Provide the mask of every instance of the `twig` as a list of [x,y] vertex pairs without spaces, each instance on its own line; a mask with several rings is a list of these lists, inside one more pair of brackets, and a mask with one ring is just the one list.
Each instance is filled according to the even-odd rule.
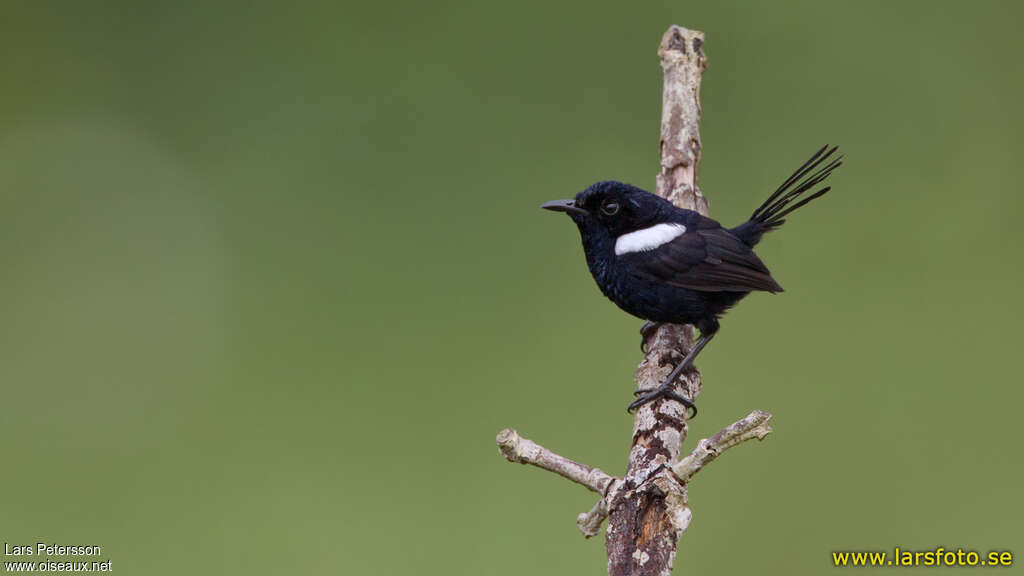
[[[608,514],[608,511],[606,498],[601,498],[589,512],[579,514],[577,518],[577,526],[587,539],[598,534],[601,525]],[[613,479],[613,483],[617,483],[619,479]]]
[[504,429],[498,434],[496,441],[503,455],[511,462],[530,464],[555,473],[584,486],[593,491],[603,495],[614,478],[599,469],[584,465],[554,453],[530,440],[522,437],[514,429]]
[[680,482],[687,483],[698,472],[728,449],[748,440],[755,439],[761,440],[772,431],[769,422],[772,416],[765,411],[755,410],[744,418],[728,426],[709,438],[700,440],[692,452],[673,466],[672,471]]

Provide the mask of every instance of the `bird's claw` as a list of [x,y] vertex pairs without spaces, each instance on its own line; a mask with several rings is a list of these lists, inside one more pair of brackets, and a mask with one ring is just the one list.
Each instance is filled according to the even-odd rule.
[[683,396],[678,393],[669,385],[664,385],[657,388],[649,389],[638,389],[633,394],[639,397],[627,406],[627,411],[631,413],[646,403],[662,398],[674,400],[686,406],[688,413],[687,419],[693,419],[697,414],[697,408],[692,400]]
[[650,337],[661,325],[661,323],[649,321],[646,321],[639,331],[642,337],[640,346],[642,353],[646,354],[647,350],[646,347],[647,341]]

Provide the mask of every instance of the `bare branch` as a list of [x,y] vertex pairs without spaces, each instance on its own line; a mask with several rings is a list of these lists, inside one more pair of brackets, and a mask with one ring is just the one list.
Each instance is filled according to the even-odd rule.
[[558,474],[604,496],[609,485],[615,478],[598,469],[579,463],[554,453],[530,440],[522,437],[514,429],[504,429],[498,434],[496,441],[502,453],[509,461],[525,464],[529,464]]
[[772,431],[769,422],[772,416],[767,412],[756,410],[744,418],[724,428],[710,438],[700,440],[692,452],[673,466],[672,471],[680,482],[688,483],[691,477],[728,449],[746,441],[753,439],[761,440]]
[[[692,476],[727,449],[754,438],[762,439],[771,431],[768,412],[755,411],[707,439],[702,439],[690,454],[680,461],[681,446],[687,435],[686,409],[674,399],[663,398],[641,406],[636,412],[627,473],[620,479],[551,452],[510,429],[503,430],[496,439],[503,455],[510,461],[536,466],[556,473],[602,495],[590,511],[578,515],[577,526],[586,538],[596,535],[606,517],[609,523],[605,543],[608,556],[608,571],[611,576],[649,574],[670,575],[679,539],[689,526],[692,517],[688,502],[687,486]],[[663,104],[660,147],[661,161],[656,192],[676,205],[708,215],[708,203],[697,186],[697,166],[702,152],[699,134],[701,77],[706,65],[703,33],[673,26],[663,36],[658,52],[664,73]],[[638,389],[659,386],[694,343],[693,327],[664,324],[649,335],[646,355],[635,373]],[[675,382],[677,392],[694,399],[702,388],[701,376],[695,369]]]
[[[690,518],[685,485],[677,481],[667,467],[678,460],[687,431],[685,407],[675,400],[660,399],[640,407],[635,415],[629,465],[620,490],[608,496],[610,513],[605,545],[608,556],[608,571],[611,576],[638,574],[670,574],[679,538],[689,524]],[[660,147],[660,170],[657,176],[657,194],[679,206],[707,215],[707,202],[697,187],[697,167],[701,153],[699,131],[700,109],[699,92],[706,59],[703,49],[704,37],[702,32],[671,25],[663,36],[658,51],[664,76]],[[636,371],[637,388],[651,388],[659,386],[694,343],[692,327],[664,324],[648,340],[647,355]],[[677,392],[692,399],[698,395],[702,386],[699,372],[692,371],[676,383]]]

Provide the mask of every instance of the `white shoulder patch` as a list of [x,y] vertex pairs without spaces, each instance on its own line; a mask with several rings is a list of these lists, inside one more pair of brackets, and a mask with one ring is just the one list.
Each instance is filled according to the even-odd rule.
[[676,223],[663,223],[629,233],[618,237],[615,244],[615,255],[622,255],[628,253],[653,250],[664,244],[673,240],[686,232],[686,226]]

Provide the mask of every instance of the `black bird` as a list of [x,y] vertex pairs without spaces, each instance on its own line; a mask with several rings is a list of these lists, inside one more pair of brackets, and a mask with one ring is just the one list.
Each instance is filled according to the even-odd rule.
[[716,221],[689,210],[679,208],[662,198],[628,184],[614,181],[598,182],[576,195],[575,199],[547,202],[541,208],[568,213],[579,229],[589,269],[602,292],[624,311],[648,321],[641,330],[644,338],[661,323],[694,324],[702,334],[693,348],[660,387],[637,391],[638,398],[628,406],[629,411],[657,398],[668,397],[683,403],[696,416],[695,403],[672,390],[675,381],[719,330],[719,317],[752,291],[783,292],[782,288],[752,249],[765,233],[782,225],[787,215],[831,190],[825,187],[805,196],[807,192],[827,178],[841,163],[841,156],[829,161],[838,148],[825,146],[819,150],[781,185],[743,224],[731,229],[724,228]]

